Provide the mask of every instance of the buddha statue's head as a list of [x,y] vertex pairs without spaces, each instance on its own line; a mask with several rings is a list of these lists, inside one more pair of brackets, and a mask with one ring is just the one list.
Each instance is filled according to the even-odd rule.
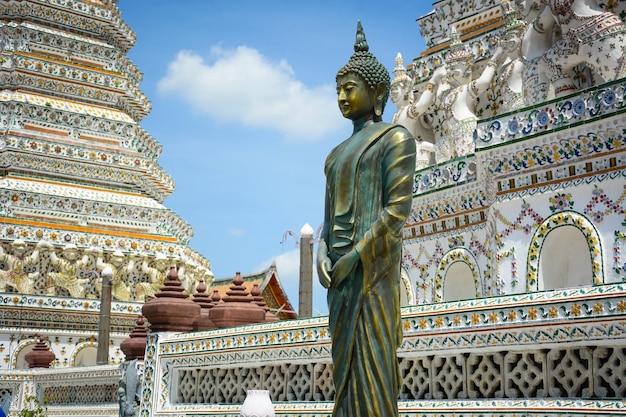
[[354,47],[355,51],[348,63],[339,70],[336,77],[339,108],[345,117],[355,121],[370,117],[375,121],[380,121],[389,95],[390,85],[390,78],[388,70],[379,62],[373,54],[369,52],[369,47],[365,38],[360,20],[357,26],[356,40]]

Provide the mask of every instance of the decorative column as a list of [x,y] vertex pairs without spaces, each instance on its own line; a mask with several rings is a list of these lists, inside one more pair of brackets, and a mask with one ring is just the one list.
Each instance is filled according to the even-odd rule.
[[302,228],[300,232],[300,257],[299,290],[299,301],[298,318],[310,318],[312,315],[312,274],[313,252],[313,243],[314,231],[310,225],[307,222]]

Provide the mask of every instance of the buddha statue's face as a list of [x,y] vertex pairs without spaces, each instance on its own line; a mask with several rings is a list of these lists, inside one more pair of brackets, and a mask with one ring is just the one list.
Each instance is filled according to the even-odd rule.
[[353,121],[362,120],[374,115],[375,93],[359,75],[352,73],[348,73],[341,76],[337,79],[337,86],[338,102],[339,108],[343,116]]

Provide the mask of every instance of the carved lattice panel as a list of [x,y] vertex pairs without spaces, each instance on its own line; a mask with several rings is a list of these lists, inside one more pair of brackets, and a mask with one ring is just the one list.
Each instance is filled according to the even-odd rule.
[[[496,352],[490,351],[467,354],[399,358],[399,369],[403,381],[400,393],[400,400],[443,399],[449,400],[470,399],[517,398],[624,398],[626,394],[626,347],[585,346],[539,350]],[[333,402],[335,393],[332,377],[333,363],[300,363],[274,364],[248,368],[218,368],[182,369],[177,374],[177,397],[174,402],[186,403],[241,404],[245,398],[248,389],[268,389],[273,402]],[[77,397],[74,388],[55,388],[57,402],[66,403]]]
[[237,394],[238,388],[238,383],[237,368],[229,368],[227,369],[216,369],[212,370],[213,377],[216,382],[216,384],[214,395],[211,400],[211,403],[222,403],[229,404],[234,403],[233,401]]
[[431,399],[431,380],[430,376],[431,362],[431,357],[420,357],[418,358],[400,358],[399,365],[400,374],[403,382],[400,392],[400,398],[404,400]]
[[313,401],[333,401],[335,394],[334,386],[332,377],[333,367],[332,363],[315,363],[314,368],[314,384]]
[[465,375],[465,359],[462,354],[448,357],[436,357],[431,361],[432,377],[432,397],[435,399],[449,399],[466,398]]
[[546,353],[539,351],[531,351],[527,352],[508,352],[505,356],[505,367],[506,383],[505,390],[507,398],[544,398],[547,396],[546,381]]
[[287,395],[288,401],[311,401],[313,395],[312,391],[313,369],[313,364],[291,364],[288,369],[288,374]]
[[548,353],[548,359],[549,393],[550,397],[589,397],[593,395],[593,390],[591,385],[592,379],[592,355],[590,349],[584,348],[578,348],[574,349],[552,350]]
[[179,371],[178,384],[178,388],[177,393],[179,402],[188,403],[197,403],[198,379],[198,375],[201,370],[189,369],[184,369]]
[[595,395],[602,397],[615,397],[622,398],[626,397],[626,348],[622,347],[598,347],[594,352],[593,359]]
[[216,381],[212,378],[213,374],[210,370],[204,369],[200,369],[197,376],[198,381],[197,392],[197,402],[203,404],[210,403],[215,394]]
[[44,391],[44,396],[49,404],[68,404],[109,403],[117,402],[117,397],[119,385],[116,384],[112,385],[93,385],[71,386],[55,386],[47,387]]
[[244,403],[247,391],[248,390],[255,390],[262,389],[263,385],[263,367],[256,367],[254,368],[242,368],[240,374],[240,388],[237,400],[238,403]]
[[287,401],[287,391],[286,393],[288,370],[289,366],[287,363],[266,368],[264,372],[264,386],[267,391],[268,389],[272,401]]
[[472,398],[504,398],[504,359],[503,354],[498,352],[491,354],[470,354],[467,359],[468,387],[468,395]]

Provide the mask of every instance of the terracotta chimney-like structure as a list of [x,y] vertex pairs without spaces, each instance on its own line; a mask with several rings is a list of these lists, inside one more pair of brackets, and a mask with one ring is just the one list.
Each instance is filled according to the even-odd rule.
[[142,312],[150,324],[150,330],[153,332],[185,332],[193,330],[193,324],[197,318],[201,313],[201,308],[198,304],[191,301],[182,286],[177,274],[175,266],[171,266],[165,282],[161,289],[155,296],[155,298],[149,301],[142,306]]
[[265,302],[261,294],[259,286],[255,283],[253,287],[250,292],[250,293],[253,298],[253,302],[263,309],[265,312],[265,322],[275,322],[280,320],[275,314],[271,313],[269,306]]
[[47,343],[38,338],[36,343],[32,351],[25,355],[25,361],[29,364],[29,368],[49,368],[51,363],[51,362],[55,360],[55,356],[53,352],[51,352]]
[[223,299],[223,303],[218,304],[212,308],[210,313],[211,319],[218,328],[223,328],[256,323],[261,323],[265,321],[265,311],[255,303],[253,299],[243,285],[244,281],[239,271],[237,272],[229,291]]
[[145,350],[147,342],[147,331],[145,327],[145,319],[141,314],[136,321],[136,324],[134,328],[131,332],[128,338],[121,342],[120,347],[125,356],[125,361],[130,361],[135,359],[140,360],[144,360]]
[[197,303],[201,308],[201,313],[194,323],[194,330],[209,330],[216,329],[217,327],[210,318],[210,310],[214,305],[206,291],[207,288],[203,278],[196,288],[196,292],[193,298],[193,302]]

